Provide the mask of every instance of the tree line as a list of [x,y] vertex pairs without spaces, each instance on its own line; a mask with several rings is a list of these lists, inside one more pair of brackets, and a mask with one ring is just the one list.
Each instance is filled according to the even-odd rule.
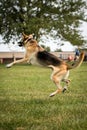
[[18,37],[20,38],[22,32],[27,33],[25,34],[35,33],[37,39],[39,39],[43,34],[42,30],[44,30],[48,33],[53,30],[56,30],[57,33],[54,35],[62,39],[70,42],[71,44],[76,45],[81,45],[85,43],[85,41],[81,34],[80,29],[79,31],[79,26],[83,20],[87,22],[87,19],[85,15],[85,10],[87,7],[86,2],[83,0],[0,0],[0,33],[7,44],[13,37],[14,37],[18,39]]

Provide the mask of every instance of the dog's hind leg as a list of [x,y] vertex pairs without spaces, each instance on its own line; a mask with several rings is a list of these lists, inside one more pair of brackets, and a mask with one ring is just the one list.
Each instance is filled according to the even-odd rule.
[[50,94],[50,97],[52,97],[56,95],[57,93],[62,92],[62,88],[59,84],[58,82],[56,85],[59,86],[57,90]]
[[69,69],[64,76],[62,80],[64,82],[65,82],[66,85],[64,87],[62,91],[63,92],[65,92],[68,88],[69,84],[71,81],[72,80],[68,79],[69,75]]
[[57,94],[58,93],[62,92],[63,90],[61,84],[60,86],[61,79],[62,81],[63,76],[66,72],[66,70],[58,70],[60,71],[56,71],[52,73],[52,77],[51,78],[56,85],[57,86],[57,90],[54,92],[50,94],[50,98],[51,97]]
[[63,89],[62,92],[64,92],[68,89],[69,85],[69,83],[72,81],[69,79],[65,80],[62,81],[66,83],[66,84]]

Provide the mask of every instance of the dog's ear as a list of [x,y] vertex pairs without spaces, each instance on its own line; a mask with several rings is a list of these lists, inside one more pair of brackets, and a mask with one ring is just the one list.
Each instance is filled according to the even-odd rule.
[[28,37],[23,31],[22,35],[24,39],[28,38]]
[[32,35],[34,40],[35,38],[36,40],[36,37],[34,33]]
[[25,36],[25,34],[26,33],[22,32],[22,36]]
[[35,34],[33,32],[32,36],[35,37]]

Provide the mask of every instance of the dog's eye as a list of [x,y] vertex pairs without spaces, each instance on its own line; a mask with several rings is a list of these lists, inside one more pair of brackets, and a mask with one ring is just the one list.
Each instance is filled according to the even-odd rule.
[[33,38],[29,38],[25,41],[30,42],[31,42]]
[[36,43],[32,40],[31,39],[30,44]]

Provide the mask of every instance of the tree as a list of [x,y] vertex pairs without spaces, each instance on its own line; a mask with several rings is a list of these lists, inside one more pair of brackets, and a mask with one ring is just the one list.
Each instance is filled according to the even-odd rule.
[[52,30],[56,30],[57,32],[57,36],[61,38],[62,39],[69,41],[74,45],[78,45],[76,44],[82,45],[84,42],[84,40],[79,31],[78,28],[81,21],[87,21],[85,17],[85,13],[84,13],[86,6],[86,4],[84,0],[23,0],[0,0],[0,32],[3,37],[7,43],[10,41],[13,36],[20,36],[21,33],[24,32],[28,34],[32,33],[36,33],[35,34],[38,39],[41,35],[41,29],[43,29],[49,32]]
[[50,47],[47,46],[47,48],[45,45],[41,45],[46,51],[50,52]]
[[62,50],[61,49],[57,49],[53,52],[62,52]]

